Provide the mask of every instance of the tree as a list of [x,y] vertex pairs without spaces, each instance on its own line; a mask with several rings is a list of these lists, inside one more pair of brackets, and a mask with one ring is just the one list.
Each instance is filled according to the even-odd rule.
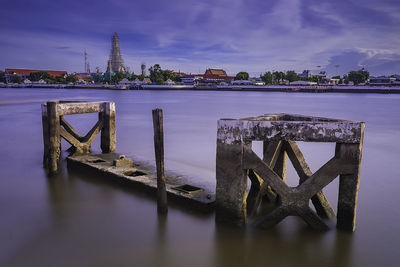
[[319,80],[317,76],[313,76],[311,77],[300,77],[299,80],[303,81],[318,82]]
[[132,72],[132,74],[130,75],[131,76],[127,78],[131,81],[133,81],[139,77],[140,76],[136,75]]
[[171,70],[163,70],[162,72],[164,81],[168,80],[169,79],[173,80],[174,78],[173,71]]
[[[398,75],[394,75],[394,74],[389,77],[394,78],[396,79],[396,81],[400,81],[400,77]],[[1,80],[0,79],[0,81],[1,81]]]
[[121,72],[117,72],[113,77],[112,75],[112,79],[111,79],[114,84],[115,82],[115,84],[119,82],[123,79],[125,78],[125,74]]
[[235,79],[236,80],[248,80],[249,78],[249,74],[246,72],[240,72],[236,74]]
[[285,79],[285,74],[284,72],[280,72],[276,71],[272,73],[273,77],[273,80],[278,82],[283,81],[284,77]]
[[5,72],[1,71],[0,72],[0,82],[5,83],[6,83]]
[[163,72],[159,64],[155,64],[155,65],[149,68],[150,76],[151,81],[158,84],[164,84],[164,77]]
[[11,80],[10,78],[11,83],[18,83],[18,84],[23,82],[23,78],[21,76],[17,75],[15,75],[11,76]]
[[47,72],[39,71],[41,72],[31,72],[29,76],[29,80],[34,81],[38,81],[42,79],[44,80],[47,79],[52,79],[52,75],[51,77]]
[[66,78],[66,83],[76,83],[78,81],[78,77],[77,76],[72,74],[73,75],[68,75]]
[[59,76],[55,77],[55,82],[59,84],[65,84],[66,83],[66,79],[62,76]]
[[354,82],[354,84],[356,84],[363,83],[367,81],[369,77],[369,72],[364,70],[359,70],[361,71],[350,71],[348,74],[348,80]]
[[179,75],[175,76],[174,76],[172,80],[175,82],[180,82],[181,80],[181,76]]
[[[95,83],[102,83],[104,80],[104,75],[100,73],[94,73],[96,74],[92,74],[93,80]],[[68,81],[67,82],[68,84]]]
[[287,71],[286,75],[285,76],[286,79],[290,82],[296,81],[300,79],[300,78],[295,71],[291,70],[292,71]]
[[271,72],[266,72],[265,74],[260,76],[261,79],[267,84],[272,84],[273,82],[273,76]]

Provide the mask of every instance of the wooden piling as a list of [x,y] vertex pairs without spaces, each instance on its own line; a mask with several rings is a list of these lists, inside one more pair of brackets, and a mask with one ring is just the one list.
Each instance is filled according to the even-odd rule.
[[42,119],[43,137],[43,144],[44,148],[43,161],[43,167],[47,169],[48,163],[49,145],[48,127],[47,116],[47,106],[46,104],[42,104],[41,108],[42,110]]
[[47,114],[48,136],[48,164],[47,164],[50,174],[56,174],[58,171],[58,162],[60,155],[61,138],[60,137],[60,121],[57,109],[58,101],[47,101]]
[[161,108],[152,110],[154,133],[154,140],[155,156],[157,172],[157,209],[159,213],[167,213],[168,209],[167,203],[167,199],[164,170],[164,156],[163,123],[163,113]]
[[101,148],[103,153],[107,153],[114,152],[115,150],[116,142],[116,138],[115,115],[115,103],[113,102],[105,102],[103,103],[102,104],[102,112],[99,113],[99,120],[102,120],[103,124],[103,126],[101,132]]

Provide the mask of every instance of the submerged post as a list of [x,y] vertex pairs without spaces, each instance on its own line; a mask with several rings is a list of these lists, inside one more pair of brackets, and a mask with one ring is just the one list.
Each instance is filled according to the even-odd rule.
[[58,172],[58,163],[61,151],[60,150],[61,143],[60,130],[60,119],[58,113],[57,107],[58,103],[57,101],[48,101],[47,104],[47,115],[48,137],[47,165],[50,174],[54,174]]
[[41,107],[42,111],[42,119],[43,137],[44,152],[43,157],[43,167],[47,169],[48,165],[49,144],[49,139],[48,134],[49,129],[48,128],[47,109],[47,105],[43,104],[42,105]]
[[341,174],[339,177],[339,194],[337,210],[337,229],[347,231],[355,231],[356,223],[356,212],[358,193],[360,178],[360,169],[362,153],[362,144],[363,140],[361,138],[360,143],[350,144],[337,143],[335,153],[337,157],[341,157],[347,161],[352,165],[353,171],[348,174]]
[[167,213],[168,209],[167,204],[167,199],[164,170],[164,153],[163,130],[163,116],[162,109],[154,109],[152,111],[154,132],[154,140],[155,156],[157,172],[157,209],[159,213]]
[[103,153],[107,153],[114,152],[115,150],[116,142],[116,138],[115,115],[115,103],[113,102],[106,102],[102,103],[102,112],[99,113],[99,118],[100,116],[103,122],[103,126],[101,132],[101,148]]

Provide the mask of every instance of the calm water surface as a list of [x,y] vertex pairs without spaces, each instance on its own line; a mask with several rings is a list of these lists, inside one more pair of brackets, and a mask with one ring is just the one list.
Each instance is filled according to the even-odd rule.
[[[45,89],[0,89],[0,266],[387,266],[396,266],[400,253],[400,193],[400,173],[398,152],[400,148],[400,95],[315,94],[242,92],[145,91],[59,90]],[[155,198],[123,185],[112,184],[96,177],[67,171],[64,161],[62,171],[57,177],[48,178],[42,167],[42,133],[40,104],[50,99],[99,100],[116,102],[117,122],[117,152],[153,162],[153,139],[151,109],[158,107],[164,110],[166,168],[189,176],[192,184],[203,186],[215,191],[215,171],[216,127],[218,118],[237,118],[282,112],[339,118],[366,122],[357,218],[357,231],[353,234],[340,233],[334,230],[322,234],[311,232],[299,218],[289,217],[272,229],[241,232],[236,229],[215,227],[214,214],[198,214],[171,203],[167,218],[157,217]],[[334,151],[332,144],[301,143],[300,146],[312,170],[316,170],[332,156]],[[90,129],[97,119],[95,114],[69,116],[67,119],[82,133]],[[327,187],[326,194],[332,205],[336,207],[338,182],[334,182]],[[288,165],[288,184],[296,185],[297,179],[292,167]],[[100,151],[97,138],[93,145],[93,152]],[[260,144],[255,143],[254,150],[260,153]],[[63,142],[63,149],[69,147]]]

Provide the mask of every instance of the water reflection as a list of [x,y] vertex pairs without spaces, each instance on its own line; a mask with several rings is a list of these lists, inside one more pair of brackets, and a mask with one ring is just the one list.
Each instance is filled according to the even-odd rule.
[[325,234],[319,234],[314,232],[304,225],[297,227],[299,222],[294,220],[288,223],[298,231],[290,231],[289,235],[281,224],[269,230],[261,229],[249,229],[246,231],[238,231],[238,229],[219,226],[215,228],[215,266],[263,266],[267,265],[276,266],[354,266],[351,256],[352,254],[352,241],[353,239],[351,234],[332,231]]
[[167,232],[168,214],[166,213],[167,214],[158,213],[157,218],[157,223],[156,238],[155,245],[156,243],[155,254],[153,258],[154,262],[153,266],[163,266],[166,261],[167,263],[167,255],[168,251],[167,249],[168,247]]

